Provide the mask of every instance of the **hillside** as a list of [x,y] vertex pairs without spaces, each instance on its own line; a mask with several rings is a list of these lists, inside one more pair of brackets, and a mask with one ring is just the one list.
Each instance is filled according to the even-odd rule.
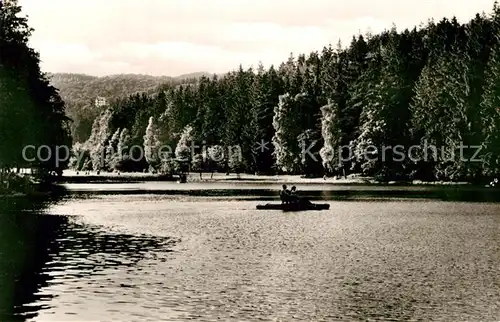
[[51,74],[51,82],[54,87],[58,88],[63,99],[69,102],[76,103],[84,102],[86,103],[94,99],[98,96],[102,96],[109,99],[123,97],[137,92],[152,91],[160,84],[173,81],[173,78],[168,76],[160,77],[145,75],[127,74],[99,77],[82,74],[59,73],[55,74]]
[[95,98],[99,96],[105,97],[109,102],[115,99],[125,97],[137,93],[153,93],[161,85],[166,83],[173,84],[179,84],[205,75],[210,77],[210,74],[205,72],[198,72],[196,73],[186,74],[175,77],[165,76],[155,76],[136,74],[123,74],[100,77],[83,74],[63,73],[57,73],[49,74],[50,79],[53,86],[59,89],[61,96],[66,103],[66,107],[67,115],[73,119],[71,130],[73,137],[75,141],[84,141],[89,137],[93,121],[101,111],[94,106]]
[[123,74],[100,77],[83,74],[63,73],[59,73],[49,74],[53,86],[59,89],[62,98],[70,102],[79,102],[92,100],[99,95],[110,99],[124,97],[139,92],[151,92],[159,85],[166,83],[181,83],[186,80],[206,76],[211,76],[212,74],[205,72],[197,72],[193,73],[180,75],[176,77],[166,76],[156,76],[137,74]]

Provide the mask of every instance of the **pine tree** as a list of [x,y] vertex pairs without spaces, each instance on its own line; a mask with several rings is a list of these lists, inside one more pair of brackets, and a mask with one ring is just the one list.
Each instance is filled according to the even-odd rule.
[[312,129],[306,129],[298,135],[296,139],[298,143],[298,148],[300,152],[296,162],[299,166],[299,171],[306,176],[316,176],[323,172],[322,170],[321,163],[318,157],[320,150],[320,144],[318,144],[318,134],[316,130]]
[[193,133],[193,127],[189,125],[185,127],[182,133],[179,141],[176,147],[175,152],[176,160],[180,165],[181,171],[185,172],[189,170],[189,166],[192,160],[192,156],[193,152],[191,148],[191,144],[194,140]]
[[71,158],[69,162],[69,167],[75,169],[76,171],[87,170],[85,169],[84,168],[85,164],[90,160],[90,155],[84,144],[78,142],[72,145],[72,153]]
[[385,35],[379,50],[381,64],[380,73],[373,89],[373,95],[367,105],[364,106],[362,114],[362,130],[358,138],[359,146],[358,155],[369,151],[365,150],[371,145],[378,150],[376,154],[364,161],[362,167],[365,173],[371,174],[375,173],[386,179],[400,179],[404,172],[406,158],[396,159],[396,146],[407,148],[409,141],[409,135],[408,131],[410,119],[409,104],[412,94],[408,89],[414,87],[410,77],[405,75],[408,53],[404,53],[400,50],[400,46],[403,41],[403,36],[398,35],[394,29]]
[[243,171],[244,167],[243,157],[241,148],[238,146],[232,146],[228,148],[228,166],[230,170],[237,174],[237,177],[240,178],[240,173]]
[[148,126],[146,129],[144,137],[143,136],[144,142],[143,144],[144,148],[144,152],[145,158],[148,163],[150,167],[150,171],[153,172],[157,171],[160,164],[159,147],[160,149],[161,144],[159,140],[158,134],[158,130],[154,122],[153,116],[149,118]]
[[121,131],[117,145],[117,150],[114,167],[115,170],[124,171],[132,171],[136,169],[132,166],[132,162],[130,154],[130,149],[132,146],[132,139],[127,128],[125,128]]
[[226,121],[226,116],[222,108],[222,93],[218,79],[215,75],[211,80],[207,80],[207,84],[205,88],[206,92],[201,101],[202,107],[199,111],[197,117],[200,121],[201,125],[201,139],[208,144],[215,144],[221,142],[221,129]]
[[203,155],[201,154],[195,154],[192,159],[191,164],[191,168],[193,171],[197,171],[199,172],[200,180],[204,179],[203,178],[202,175],[204,168],[205,164]]
[[342,140],[341,130],[338,110],[338,106],[335,103],[331,102],[321,108],[322,114],[322,136],[324,144],[320,151],[320,155],[322,160],[322,165],[327,173],[331,173],[337,170],[337,168],[341,165],[339,161],[339,156]]
[[[241,143],[241,135],[243,122],[242,122],[244,110],[241,109],[239,103],[238,81],[236,74],[234,72],[227,74],[224,80],[225,93],[224,96],[224,103],[223,107],[226,115],[226,122],[222,139],[223,145],[227,147]],[[244,73],[243,72],[240,65],[240,74]]]
[[[431,63],[425,67],[415,89],[415,97],[412,106],[412,129],[414,137],[417,136],[421,144],[423,163],[432,165],[435,177],[439,179],[455,180],[467,175],[467,170],[458,155],[457,149],[467,141],[463,141],[471,128],[471,121],[468,116],[470,105],[470,85],[467,70],[469,66],[467,55],[459,52],[441,56],[436,59],[435,63]],[[427,166],[425,171],[429,171]],[[429,146],[433,147],[430,151]]]
[[279,102],[279,97],[283,91],[283,83],[273,66],[272,66],[266,71],[260,66],[255,84],[256,90],[256,102],[259,125],[260,132],[256,142],[260,143],[256,146],[257,160],[257,167],[259,172],[264,173],[268,173],[272,172],[274,161],[273,155],[274,147],[271,143],[275,131],[273,126],[274,108]]
[[128,151],[130,148],[131,141],[131,137],[127,128],[125,128],[121,131],[117,147],[117,151],[119,156],[122,160],[127,158],[128,156]]
[[494,44],[486,69],[486,84],[480,106],[481,132],[483,140],[480,157],[482,158],[482,174],[489,177],[493,177],[500,173],[500,36],[498,36],[500,31],[500,9],[497,2],[495,2],[492,19],[493,21],[493,28],[495,37]]
[[378,85],[380,82],[380,68],[382,60],[380,49],[380,43],[376,44],[367,55],[368,65],[368,70],[363,73],[352,86],[352,90],[348,104],[350,109],[360,111],[359,127],[356,128],[355,139],[349,142],[353,157],[356,162],[352,164],[353,170],[359,169],[363,174],[370,175],[374,174],[377,170],[376,166],[378,157],[376,144],[380,142],[379,137],[383,134],[385,121],[379,117],[379,112],[382,112],[382,103],[378,94]]
[[226,154],[223,147],[220,145],[214,145],[209,147],[208,148],[204,157],[204,161],[208,166],[210,170],[211,174],[211,179],[213,176],[214,170],[218,170],[223,169],[226,163]]
[[296,152],[297,148],[296,139],[298,135],[294,121],[294,100],[289,93],[279,96],[279,104],[275,107],[274,111],[273,126],[275,130],[275,134],[272,139],[272,142],[274,146],[274,153],[276,160],[276,165],[279,170],[287,173],[294,172],[297,168],[297,158],[298,156]]
[[108,143],[108,145],[106,149],[106,157],[105,164],[107,169],[111,171],[115,169],[116,165],[119,160],[118,149],[118,145],[120,137],[120,133],[121,133],[120,129],[117,129],[110,139]]
[[112,112],[108,109],[101,113],[100,117],[96,119],[93,125],[91,136],[85,144],[90,153],[90,156],[93,170],[102,170],[105,166],[105,155],[109,137],[111,136],[109,125],[112,116]]

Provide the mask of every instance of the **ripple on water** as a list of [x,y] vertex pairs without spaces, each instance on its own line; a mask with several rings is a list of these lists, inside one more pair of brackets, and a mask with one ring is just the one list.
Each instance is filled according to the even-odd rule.
[[330,211],[291,213],[255,210],[255,202],[215,202],[194,200],[178,202],[157,196],[111,196],[85,200],[74,200],[51,210],[56,214],[72,209],[70,218],[51,249],[52,258],[46,267],[46,272],[59,272],[52,283],[41,290],[54,297],[36,302],[51,307],[39,311],[39,318],[46,320],[73,320],[69,313],[76,313],[77,320],[177,321],[192,320],[280,321],[385,320],[389,321],[444,320],[496,320],[500,315],[500,247],[500,205],[432,202],[395,202],[389,203],[343,202],[332,203]]
[[[83,312],[92,310],[85,302],[94,302],[99,305],[103,298],[116,299],[114,304],[135,304],[134,297],[140,297],[139,293],[127,300],[119,300],[120,296],[130,296],[130,289],[137,289],[139,281],[131,276],[141,270],[141,262],[151,260],[165,260],[172,251],[171,248],[179,241],[173,238],[153,236],[142,234],[133,235],[108,231],[103,227],[83,224],[71,216],[68,220],[63,220],[58,227],[56,237],[51,240],[46,250],[49,258],[40,272],[40,290],[35,293],[36,300],[17,309],[19,314],[27,317],[46,316],[51,321],[61,313],[60,308],[65,307],[62,317],[74,319],[70,316],[79,316]],[[43,215],[45,217],[60,217]]]

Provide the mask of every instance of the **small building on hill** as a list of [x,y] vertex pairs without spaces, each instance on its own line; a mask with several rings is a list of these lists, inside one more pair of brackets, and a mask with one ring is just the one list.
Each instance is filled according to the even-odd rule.
[[97,97],[95,100],[95,106],[97,107],[101,107],[107,105],[107,102],[106,98],[102,97]]

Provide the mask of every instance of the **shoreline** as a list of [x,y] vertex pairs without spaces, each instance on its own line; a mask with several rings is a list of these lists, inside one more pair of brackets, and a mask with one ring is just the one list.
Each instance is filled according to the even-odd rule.
[[[206,184],[217,183],[248,183],[269,184],[306,185],[310,184],[335,185],[363,185],[386,186],[458,186],[485,187],[485,185],[475,184],[468,182],[458,182],[442,181],[428,182],[419,180],[407,181],[392,181],[386,182],[378,181],[373,178],[352,174],[346,178],[336,179],[335,177],[321,178],[305,178],[300,175],[259,175],[245,174],[237,175],[233,173],[227,175],[224,173],[214,173],[213,178],[210,172],[202,173],[202,179],[198,173],[193,172],[187,175],[187,183],[202,183]],[[120,183],[146,182],[160,181],[167,182],[174,182],[178,181],[178,176],[170,177],[158,174],[144,173],[129,173],[103,172],[99,174],[92,172],[88,175],[80,174],[76,175],[76,171],[69,170],[65,170],[62,176],[55,178],[55,182],[59,184],[64,183]]]
[[[175,190],[198,189],[200,185],[206,185],[208,189],[214,189],[218,186],[226,184],[233,186],[241,184],[240,189],[248,189],[249,185],[263,186],[267,185],[278,186],[285,184],[289,186],[296,185],[302,190],[314,187],[323,186],[324,190],[337,189],[346,187],[364,187],[377,190],[385,187],[391,190],[397,190],[404,187],[411,187],[427,189],[444,188],[466,190],[495,190],[499,188],[486,185],[476,184],[465,182],[449,182],[439,181],[433,182],[415,181],[396,181],[384,182],[378,181],[373,178],[352,174],[345,178],[337,179],[333,177],[325,178],[306,178],[300,175],[261,175],[243,174],[237,175],[233,173],[229,174],[223,173],[202,173],[202,179],[198,173],[193,172],[187,175],[187,182],[169,190]],[[113,184],[142,184],[150,182],[155,184],[164,183],[178,183],[178,176],[168,176],[157,174],[136,172],[132,173],[102,172],[98,174],[92,171],[87,175],[66,169],[61,177],[53,177],[53,182],[47,186],[43,187],[33,181],[29,186],[21,189],[0,190],[0,198],[45,197],[50,197],[53,193],[57,193],[60,188],[66,189],[65,185],[75,185],[74,188],[80,185],[95,185],[92,190],[103,190],[99,186],[108,184],[110,191],[114,191]]]

